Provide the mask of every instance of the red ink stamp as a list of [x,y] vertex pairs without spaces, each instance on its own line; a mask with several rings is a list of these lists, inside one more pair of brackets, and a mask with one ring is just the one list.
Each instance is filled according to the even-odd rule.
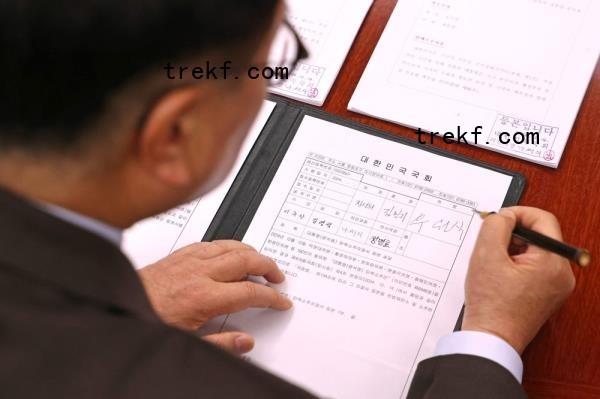
[[553,150],[548,150],[546,151],[545,151],[543,156],[544,160],[548,161],[552,161],[555,157],[555,154]]
[[319,93],[318,89],[314,87],[311,87],[307,89],[307,96],[310,98],[315,98],[317,97]]

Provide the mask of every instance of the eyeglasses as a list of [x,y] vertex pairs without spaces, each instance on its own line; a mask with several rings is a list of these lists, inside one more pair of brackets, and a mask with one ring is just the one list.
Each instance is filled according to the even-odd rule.
[[289,79],[301,60],[308,58],[309,54],[299,35],[287,19],[285,20],[277,33],[271,48],[268,59],[267,66],[274,71],[273,78],[268,80],[269,87],[277,87],[283,84]]

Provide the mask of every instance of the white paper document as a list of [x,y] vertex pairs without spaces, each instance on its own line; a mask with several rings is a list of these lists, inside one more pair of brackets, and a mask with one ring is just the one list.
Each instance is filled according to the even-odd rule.
[[[399,0],[364,74],[349,104],[350,110],[431,132],[452,132],[457,140],[459,125],[465,141],[496,151],[552,167],[557,168],[600,53],[600,0]],[[481,136],[469,134],[481,125]]]
[[287,276],[286,282],[276,287],[294,301],[294,308],[286,312],[253,309],[228,316],[222,329],[247,331],[257,339],[256,348],[248,355],[250,361],[323,397],[362,399],[368,398],[395,399],[406,395],[412,373],[420,360],[431,355],[438,338],[453,331],[463,303],[464,280],[470,256],[481,222],[472,209],[498,210],[501,206],[513,179],[508,175],[437,155],[306,115],[243,240],[275,260]]
[[122,249],[128,256],[136,268],[141,268],[155,262],[168,255],[173,251],[184,246],[201,241],[227,193],[230,187],[275,107],[276,103],[266,100],[261,109],[241,148],[240,153],[231,172],[221,184],[208,194],[199,199],[138,223],[124,233]]
[[279,87],[271,89],[271,92],[289,97],[315,105],[322,106],[340,70],[358,31],[372,3],[372,0],[289,0],[286,2],[288,9],[288,18],[292,26],[296,29],[308,50],[310,54],[309,58],[300,62],[288,81]]

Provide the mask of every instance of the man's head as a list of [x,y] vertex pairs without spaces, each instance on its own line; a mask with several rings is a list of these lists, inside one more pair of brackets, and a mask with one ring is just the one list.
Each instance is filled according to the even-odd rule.
[[[0,60],[3,81],[0,91],[0,183],[12,190],[38,200],[53,202],[121,226],[166,209],[211,189],[230,167],[248,128],[261,104],[266,85],[264,80],[251,80],[242,71],[265,64],[273,37],[282,19],[283,6],[279,0],[154,0],[53,1],[11,0],[0,4],[0,38],[3,54]],[[167,63],[178,66],[206,66],[207,61],[218,67],[231,60],[228,79],[194,81],[188,70],[183,79],[169,80],[164,68]]]

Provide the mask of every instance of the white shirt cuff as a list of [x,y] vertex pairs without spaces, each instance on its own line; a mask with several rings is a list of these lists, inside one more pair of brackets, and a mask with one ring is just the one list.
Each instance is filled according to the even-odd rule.
[[512,346],[502,339],[494,335],[476,331],[459,331],[443,337],[438,341],[434,356],[439,356],[455,354],[459,354],[472,355],[489,359],[499,364],[508,370],[517,380],[520,384],[522,382],[523,364],[519,355]]

